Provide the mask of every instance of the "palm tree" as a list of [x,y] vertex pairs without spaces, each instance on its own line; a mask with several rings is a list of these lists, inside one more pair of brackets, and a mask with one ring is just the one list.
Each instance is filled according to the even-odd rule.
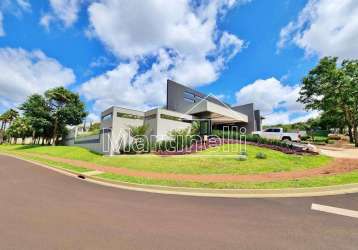
[[0,114],[0,118],[1,124],[0,131],[2,131],[4,127],[5,123],[5,118],[3,114],[1,116]]
[[10,127],[12,123],[17,117],[18,119],[19,114],[18,111],[14,110],[15,109],[11,109],[6,112],[7,114],[7,119],[9,122]]

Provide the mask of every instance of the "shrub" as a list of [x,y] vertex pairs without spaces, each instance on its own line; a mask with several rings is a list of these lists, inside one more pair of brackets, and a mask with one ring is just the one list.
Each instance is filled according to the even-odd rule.
[[173,141],[174,141],[176,150],[179,151],[191,145],[193,136],[191,135],[190,130],[191,129],[180,129],[178,130],[174,130],[169,133],[169,136],[173,138],[172,142]]
[[239,155],[237,159],[240,161],[246,161],[248,158],[248,156],[246,155]]
[[304,141],[308,141],[306,140],[310,139],[310,136],[301,136],[301,140]]
[[341,139],[340,135],[334,134],[329,134],[328,137],[329,140],[340,140]]
[[259,159],[266,159],[267,157],[267,155],[262,152],[258,152],[256,155],[256,158]]
[[239,155],[246,156],[248,155],[247,152],[248,151],[241,151],[239,154]]

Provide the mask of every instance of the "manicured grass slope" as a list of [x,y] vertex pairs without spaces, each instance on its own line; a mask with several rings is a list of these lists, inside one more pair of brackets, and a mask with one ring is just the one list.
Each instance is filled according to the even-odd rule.
[[[55,147],[49,146],[0,146],[0,150],[11,151],[19,153],[23,152],[41,154],[64,158],[87,161],[102,165],[122,167],[138,170],[166,173],[197,174],[248,174],[289,171],[319,167],[329,163],[332,159],[325,156],[305,156],[289,155],[269,149],[247,145],[248,161],[238,161],[237,159],[240,149],[239,145],[234,145],[224,145],[220,147],[210,149],[196,154],[180,156],[172,156],[166,157],[154,155],[124,155],[112,157],[105,157],[91,152],[85,149],[78,147],[69,147],[59,146]],[[267,159],[256,159],[255,157],[258,152],[262,152],[267,155]]]
[[[125,176],[109,173],[104,173],[96,176],[105,180],[152,185],[200,188],[235,189],[264,189],[291,188],[314,187],[353,183],[358,183],[358,171],[341,174],[333,176],[318,177],[314,177],[297,180],[266,182],[203,182],[156,180],[146,178]],[[149,159],[151,162],[164,161],[169,164],[168,169],[178,169],[178,158],[183,158],[179,162],[182,162],[184,158],[189,156],[173,157],[164,157],[152,156],[141,157],[132,156],[127,159],[120,157],[109,158],[101,156],[88,151],[82,148],[74,147],[46,147],[12,146],[0,146],[0,151],[21,155],[22,152],[46,154],[58,157],[90,161],[102,164],[117,164],[123,161],[127,163],[133,163],[136,158],[140,164]],[[329,162],[332,159],[321,156],[307,156],[303,157],[288,155],[282,155],[281,153],[265,149],[254,147],[248,147],[249,158],[252,162],[242,162],[235,160],[238,168],[243,168],[244,165],[251,169],[253,172],[255,168],[254,164],[258,163],[263,164],[265,160],[258,160],[254,159],[255,153],[259,151],[266,153],[268,157],[267,161],[271,160],[283,164],[284,162],[289,163],[295,162],[302,160],[301,164],[305,163],[306,165],[301,165],[301,168],[307,168],[321,165]],[[40,162],[58,168],[69,170],[73,172],[80,173],[91,170],[87,169],[43,159],[35,155],[31,156],[27,154],[25,158]],[[211,162],[222,163],[222,159],[230,158],[231,153],[225,152],[227,145],[218,149],[215,153],[220,158],[215,160],[217,156],[208,158],[190,157],[190,160],[194,162],[189,169],[193,169],[194,164],[198,164],[198,159],[205,159]],[[272,163],[265,162],[266,166],[277,171],[279,170],[273,167]],[[199,154],[212,154],[214,149],[209,149],[211,150]],[[287,166],[292,170],[299,168],[296,163],[294,168]],[[262,172],[262,164],[256,168]],[[203,168],[202,166],[197,168],[207,170],[213,167]],[[223,164],[219,164],[217,168],[222,168]],[[138,169],[145,169],[142,164]],[[223,167],[227,171],[229,167]],[[309,162],[311,166],[306,166]],[[233,151],[237,150],[233,147]]]

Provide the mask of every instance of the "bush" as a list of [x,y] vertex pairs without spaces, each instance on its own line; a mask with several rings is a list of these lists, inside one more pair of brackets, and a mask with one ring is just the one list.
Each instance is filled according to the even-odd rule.
[[239,155],[237,159],[240,161],[246,161],[248,158],[248,156],[246,155]]
[[156,150],[165,151],[176,151],[176,145],[175,141],[171,140],[162,140],[164,141],[160,141],[156,143],[155,148]]
[[239,154],[239,155],[246,156],[248,155],[247,152],[248,151],[241,151]]
[[139,140],[131,144],[126,145],[124,151],[123,149],[122,153],[129,154],[137,154],[146,153],[150,153],[151,149],[151,147],[150,143],[146,140]]
[[306,141],[310,139],[310,136],[301,136],[301,140],[304,141]]
[[179,151],[187,147],[191,146],[192,140],[195,137],[190,133],[190,129],[182,129],[178,130],[174,130],[169,133],[169,137],[170,135],[172,137],[175,144],[175,148],[178,152]]
[[262,152],[258,152],[256,155],[256,158],[259,159],[266,159],[267,157],[267,155]]
[[334,134],[329,134],[328,137],[329,140],[340,140],[341,139],[340,135]]

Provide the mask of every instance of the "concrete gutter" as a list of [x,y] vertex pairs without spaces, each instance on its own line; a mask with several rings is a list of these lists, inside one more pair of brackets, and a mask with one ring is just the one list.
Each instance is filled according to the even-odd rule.
[[195,196],[200,197],[210,197],[233,198],[277,198],[300,197],[308,197],[321,196],[338,195],[356,193],[358,193],[358,183],[354,184],[350,184],[330,186],[323,187],[303,188],[270,189],[215,189],[195,188],[173,187],[150,185],[136,184],[117,181],[112,181],[97,177],[90,172],[78,174],[70,171],[57,168],[9,154],[0,153],[0,155],[4,155],[28,162],[32,164],[46,168],[51,170],[71,177],[78,178],[81,176],[82,181],[93,183],[104,186],[128,190],[154,193],[172,195]]

